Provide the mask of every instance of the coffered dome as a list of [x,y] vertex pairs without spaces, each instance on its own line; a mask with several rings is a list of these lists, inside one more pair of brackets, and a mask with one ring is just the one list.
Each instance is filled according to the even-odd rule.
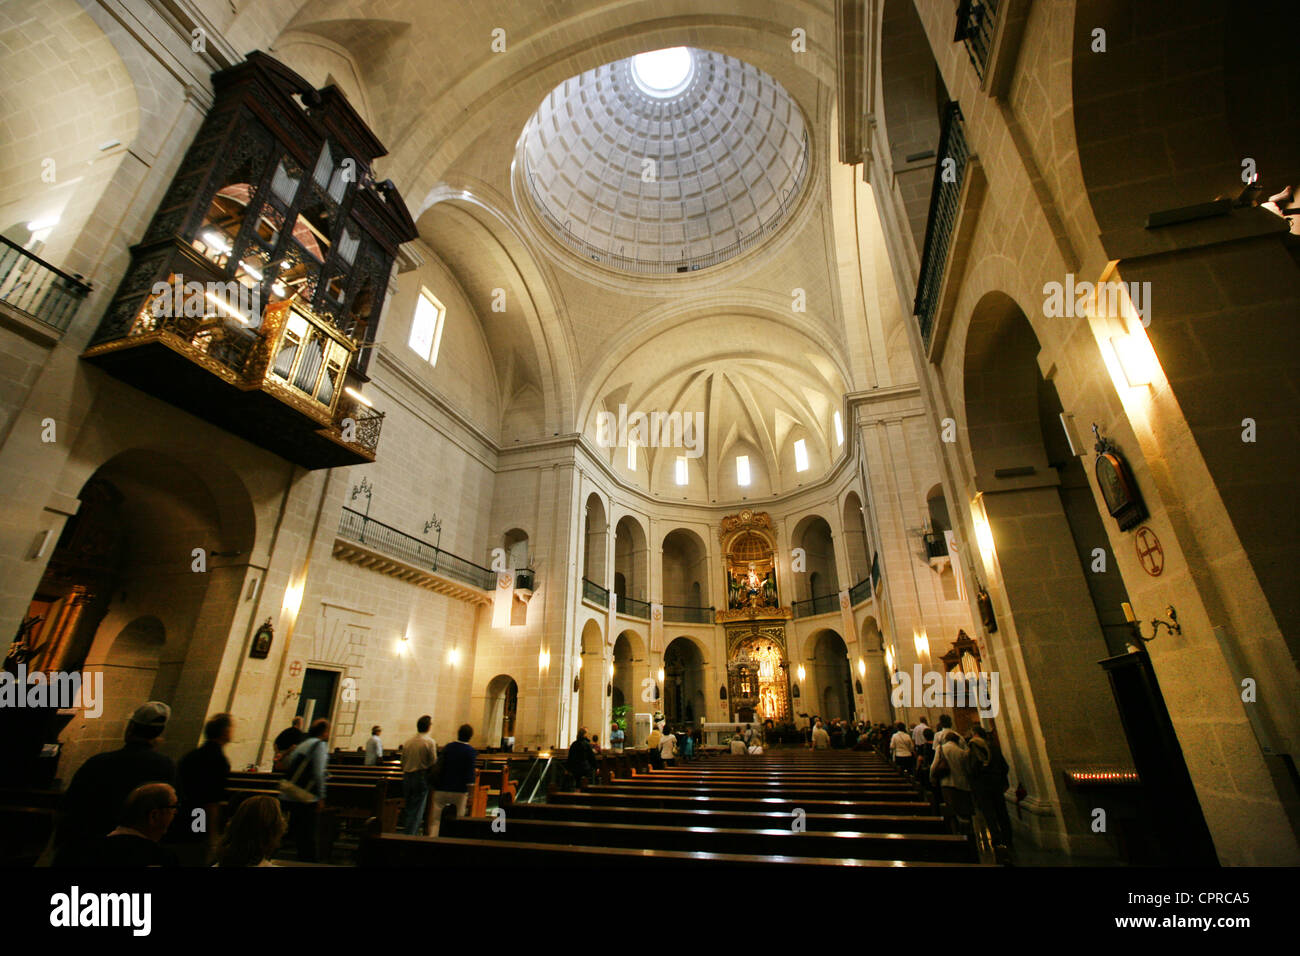
[[527,195],[553,234],[583,256],[623,270],[641,273],[688,272],[728,260],[775,230],[791,211],[807,175],[807,139],[803,117],[785,89],[775,79],[748,63],[710,51],[678,47],[619,60],[571,78],[552,91],[526,124],[520,146]]

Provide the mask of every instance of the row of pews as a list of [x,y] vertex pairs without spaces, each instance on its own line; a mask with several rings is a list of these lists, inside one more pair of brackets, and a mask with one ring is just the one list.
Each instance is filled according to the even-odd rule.
[[603,754],[594,784],[581,791],[569,780],[527,803],[500,799],[501,814],[443,819],[438,839],[372,831],[363,841],[359,859],[362,866],[553,866],[634,865],[638,867],[678,866],[686,862],[708,866],[762,865],[819,870],[834,866],[962,865],[979,863],[970,837],[953,834],[911,782],[874,752],[771,750],[762,756],[717,755],[659,770],[651,769],[644,754]]

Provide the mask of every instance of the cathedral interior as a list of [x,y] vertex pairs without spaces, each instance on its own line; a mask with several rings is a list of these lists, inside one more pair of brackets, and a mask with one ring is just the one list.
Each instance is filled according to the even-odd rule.
[[[815,721],[913,727],[921,716],[993,732],[1009,767],[1001,803],[1023,863],[1262,866],[1300,864],[1300,614],[1295,476],[1300,465],[1300,124],[1284,119],[1300,96],[1293,7],[1099,0],[492,0],[2,0],[0,87],[0,596],[8,674],[79,674],[98,700],[1,709],[6,763],[35,791],[59,790],[91,756],[116,748],[142,702],[170,705],[161,751],[176,760],[198,745],[213,714],[234,716],[228,763],[246,781],[271,773],[278,735],[296,717],[330,720],[330,749],[356,753],[380,724],[392,750],[429,714],[439,747],[468,722],[481,755],[518,757],[521,775],[578,736],[623,727],[630,753],[663,721],[723,746],[735,724],[762,727],[771,759],[797,761]],[[982,681],[994,698],[978,708],[921,692],[928,674]]]

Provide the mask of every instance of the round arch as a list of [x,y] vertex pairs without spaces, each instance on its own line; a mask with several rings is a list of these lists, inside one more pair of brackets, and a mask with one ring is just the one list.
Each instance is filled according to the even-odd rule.
[[710,597],[708,559],[708,550],[703,538],[694,530],[679,527],[667,532],[661,540],[662,565],[661,570],[662,601],[665,606],[695,608],[705,608]]

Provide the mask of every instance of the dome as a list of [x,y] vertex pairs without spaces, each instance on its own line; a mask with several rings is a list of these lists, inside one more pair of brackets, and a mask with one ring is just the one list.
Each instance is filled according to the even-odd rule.
[[807,139],[803,116],[785,89],[774,78],[748,63],[711,51],[679,47],[645,53],[605,65],[568,80],[552,91],[526,124],[520,145],[527,193],[534,208],[555,236],[585,257],[622,270],[640,273],[685,273],[728,260],[775,230],[791,211],[807,175]]

